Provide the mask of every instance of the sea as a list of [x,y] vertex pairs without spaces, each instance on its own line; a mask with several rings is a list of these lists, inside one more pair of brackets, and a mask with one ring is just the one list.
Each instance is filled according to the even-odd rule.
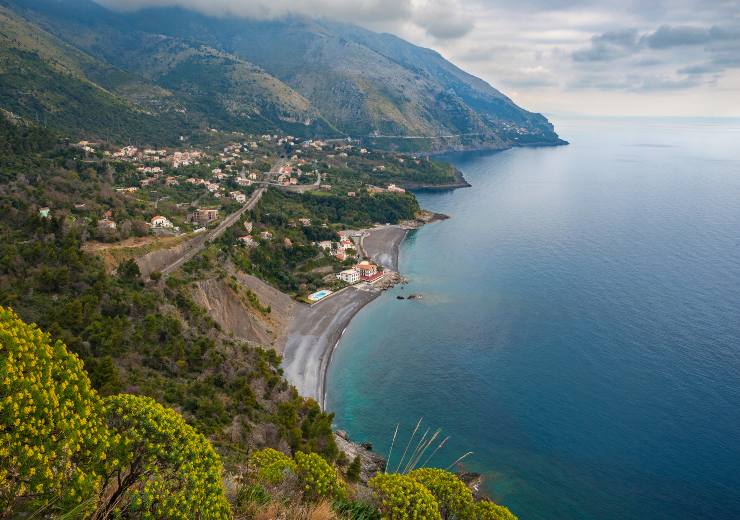
[[[464,153],[442,156],[462,171],[472,188],[416,194],[423,207],[452,217],[411,232],[400,251],[400,270],[410,281],[387,292],[362,310],[345,331],[329,368],[326,408],[336,414],[335,423],[355,440],[371,442],[375,451],[386,457],[399,427],[389,466],[394,471],[418,421],[423,419],[409,452],[427,429],[450,439],[428,460],[436,441],[419,462],[444,468],[471,451],[454,469],[482,473],[485,492],[524,520],[740,519],[740,119],[554,118],[556,129],[570,145],[550,148],[518,148],[496,153]],[[422,299],[396,299],[411,294],[421,295]]]

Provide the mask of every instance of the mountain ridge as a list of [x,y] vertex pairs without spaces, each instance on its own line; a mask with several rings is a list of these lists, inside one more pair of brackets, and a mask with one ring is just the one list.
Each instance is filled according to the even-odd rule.
[[[433,152],[448,149],[502,149],[515,146],[564,144],[544,116],[522,109],[500,91],[444,59],[437,51],[417,46],[395,36],[329,20],[288,17],[277,20],[220,19],[179,8],[153,8],[127,13],[113,12],[89,0],[5,0],[1,3],[18,17],[100,64],[97,68],[110,67],[130,85],[113,92],[119,98],[155,116],[168,117],[167,125],[184,133],[215,127],[243,131],[279,131],[314,137],[353,137],[379,147]],[[93,84],[101,76],[82,75]]]

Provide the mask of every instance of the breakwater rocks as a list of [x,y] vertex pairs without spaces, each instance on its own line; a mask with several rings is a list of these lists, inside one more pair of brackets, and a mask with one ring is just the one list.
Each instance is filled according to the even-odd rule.
[[391,288],[400,283],[405,283],[405,279],[397,272],[388,272],[383,278],[373,284],[375,287],[381,290],[385,290]]
[[420,294],[411,294],[407,297],[405,297],[401,295],[396,296],[396,299],[401,300],[420,300],[424,297]]

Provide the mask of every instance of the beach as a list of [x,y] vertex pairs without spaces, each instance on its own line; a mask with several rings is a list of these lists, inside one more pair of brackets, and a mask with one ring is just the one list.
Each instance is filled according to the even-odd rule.
[[[314,399],[323,406],[327,370],[334,350],[344,331],[352,319],[362,308],[380,295],[382,290],[369,284],[362,283],[342,290],[313,305],[302,305],[297,311],[295,317],[287,330],[284,345],[282,367],[286,378],[298,391],[300,395]],[[367,257],[376,263],[384,266],[386,270],[397,271],[400,245],[408,232],[409,226],[389,225],[366,230],[362,239],[362,248]]]

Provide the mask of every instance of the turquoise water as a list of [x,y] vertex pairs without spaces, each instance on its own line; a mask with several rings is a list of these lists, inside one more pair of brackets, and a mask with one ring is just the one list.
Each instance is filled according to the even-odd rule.
[[[336,423],[355,439],[372,441],[377,452],[387,452],[396,422],[409,433],[420,416],[452,437],[432,463],[443,467],[470,449],[465,468],[485,474],[489,493],[524,519],[740,519],[740,120],[556,120],[559,133],[573,144],[553,149],[519,149],[493,154],[450,155],[474,188],[418,195],[423,207],[453,216],[413,233],[401,248],[401,269],[411,280],[409,287],[393,289],[372,303],[357,316],[343,337],[329,371],[327,408],[337,413]],[[398,301],[396,294],[422,293],[423,300]]]

